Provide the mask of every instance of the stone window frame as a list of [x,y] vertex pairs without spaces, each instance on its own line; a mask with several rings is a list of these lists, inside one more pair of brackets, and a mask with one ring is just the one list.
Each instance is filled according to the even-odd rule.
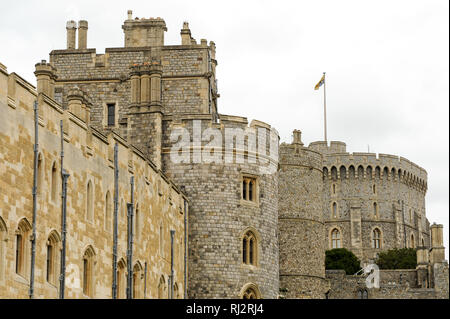
[[139,260],[137,261],[136,261],[133,267],[133,272],[132,283],[133,281],[132,288],[132,298],[135,299],[139,299],[143,298],[141,294],[142,286],[142,280],[144,276],[143,272],[144,270]]
[[[239,299],[262,299],[262,296],[260,290],[256,284],[249,282],[251,283],[246,283],[241,289],[240,293],[239,294]],[[253,297],[255,298],[250,298]]]
[[[256,175],[248,173],[241,173],[240,176],[240,204],[243,205],[247,205],[259,207],[259,202],[260,186],[259,188],[260,182],[260,177]],[[255,200],[250,200],[248,199],[249,193],[249,187],[247,187],[246,194],[246,199],[243,198],[244,190],[243,184],[246,179],[248,180],[252,180],[254,182],[254,186],[252,192],[252,196]]]
[[339,187],[338,183],[333,182],[332,184],[331,182],[330,189],[330,193],[332,197],[337,197],[337,195],[339,191]]
[[37,175],[37,182],[36,186],[37,188],[36,193],[38,197],[39,197],[46,193],[43,190],[43,188],[45,180],[45,160],[42,152],[39,152],[38,154]]
[[409,243],[410,247],[408,248],[415,248],[417,247],[414,233],[412,232],[411,231],[409,238]]
[[105,196],[105,201],[104,210],[105,214],[104,215],[104,230],[108,232],[112,232],[113,228],[113,215],[114,209],[113,211],[114,203],[111,194],[112,192],[108,189]]
[[[248,227],[241,232],[240,239],[240,247],[241,247],[240,251],[241,265],[244,267],[248,267],[252,269],[259,267],[259,255],[261,239],[259,232],[253,227]],[[250,263],[250,242],[246,249],[246,257],[244,260],[244,240],[246,237],[253,238],[255,242],[253,248],[253,263]]]
[[[343,248],[343,233],[341,227],[334,225],[336,226],[332,226],[329,231],[329,245],[330,249]],[[339,245],[338,245],[339,247],[334,248],[333,245],[333,233],[336,229],[338,235],[340,237],[335,239],[338,240]]]
[[[102,124],[104,128],[118,128],[119,122],[119,101],[117,100],[107,100],[102,103],[103,116],[102,117]],[[108,105],[110,105],[113,104],[114,106],[114,125],[107,125],[109,124],[108,115],[109,117],[108,109]]]
[[[19,277],[25,279],[28,283],[29,277],[29,272],[31,265],[29,256],[26,252],[30,252],[31,247],[30,243],[30,239],[32,227],[26,217],[20,219],[17,226],[15,233],[15,272]],[[20,247],[17,246],[18,242],[18,235],[21,239],[21,243]]]
[[[93,181],[93,180],[90,176],[87,180],[86,187],[85,208],[85,220],[89,223],[93,224],[95,219],[95,211],[94,207],[95,203],[94,197],[95,193],[95,187]],[[91,189],[89,189],[89,185],[91,185]]]
[[[53,230],[49,233],[46,245],[47,249],[46,256],[46,282],[56,287],[58,282],[60,268],[59,267],[61,243],[61,238],[59,234],[56,230]],[[52,256],[48,256],[49,251],[48,247],[52,247],[51,252]]]
[[117,291],[117,298],[120,299],[125,299],[126,297],[127,277],[126,278],[127,266],[126,259],[122,258],[118,261],[117,266],[117,287],[116,285]]
[[[383,233],[381,227],[377,226],[375,226],[371,228],[371,245],[372,249],[383,249],[384,244],[383,243]],[[379,238],[375,238],[375,231],[377,230],[379,234]],[[378,240],[378,243],[379,247],[376,247],[376,244],[375,240]]]
[[380,215],[379,214],[379,205],[377,201],[373,201],[371,206],[372,214],[372,215],[374,219],[379,219]]
[[5,222],[4,221],[0,215],[0,284],[3,284],[5,280],[6,274],[6,248],[6,243],[8,239],[8,229]]
[[93,246],[89,245],[83,250],[82,263],[82,292],[85,297],[91,298],[95,298],[95,286],[96,278],[95,273],[96,257],[97,255]]
[[53,203],[57,204],[58,192],[58,185],[60,185],[59,180],[58,176],[59,178],[60,174],[58,174],[58,164],[56,160],[52,163],[50,177],[50,199]]
[[377,195],[377,188],[375,183],[373,183],[372,186],[372,193],[373,195]]
[[158,286],[157,285],[158,291],[157,299],[169,299],[165,297],[165,293],[167,289],[166,288],[166,280],[164,275],[162,274],[159,279]]
[[[330,206],[330,213],[331,219],[339,219],[339,205],[337,200],[333,200],[335,201],[331,201]],[[336,205],[336,215],[334,212],[334,205]]]

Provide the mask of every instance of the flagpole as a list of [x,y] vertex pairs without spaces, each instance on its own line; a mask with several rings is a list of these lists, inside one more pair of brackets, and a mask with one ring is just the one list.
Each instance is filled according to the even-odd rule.
[[323,72],[324,78],[324,139],[326,143],[327,141],[327,128],[326,111],[326,87],[325,72]]

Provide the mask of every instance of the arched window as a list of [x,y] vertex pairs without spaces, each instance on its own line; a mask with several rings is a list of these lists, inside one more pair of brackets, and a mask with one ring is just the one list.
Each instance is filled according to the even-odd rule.
[[328,169],[329,168],[325,167],[323,169],[323,180],[325,181],[328,177]]
[[93,195],[94,195],[92,183],[90,180],[87,185],[86,196],[86,219],[91,222],[93,222],[94,218],[93,213],[93,203],[94,205],[93,199]]
[[333,194],[336,194],[336,186],[334,183],[332,186],[332,190]]
[[108,190],[106,195],[105,202],[105,230],[107,231],[111,231],[112,229],[112,201],[111,196],[109,191]]
[[373,215],[376,219],[377,218],[379,217],[378,212],[378,206],[376,202],[374,202],[373,205]]
[[52,166],[51,179],[51,200],[56,201],[58,185],[58,176],[56,162],[54,162]]
[[159,248],[160,254],[163,258],[164,256],[164,237],[163,228],[162,224],[160,224],[159,231]]
[[337,204],[338,203],[334,202],[332,204],[332,218],[338,218],[338,209]]
[[137,203],[136,206],[134,217],[134,230],[136,239],[139,239],[140,237],[141,218],[140,213],[139,206]]
[[341,238],[340,231],[336,228],[332,230],[331,235],[331,243],[332,249],[339,248],[341,248]]
[[372,189],[373,194],[376,194],[376,186],[377,185],[373,184]]
[[28,253],[29,249],[29,241],[31,226],[27,219],[23,218],[19,223],[16,232],[16,273],[24,277],[26,277],[28,273],[29,267],[29,257]]
[[126,298],[126,263],[124,259],[123,258],[118,262],[117,273],[117,298],[122,299]]
[[364,179],[364,170],[363,166],[359,165],[361,166],[358,166],[358,178],[360,179]]
[[331,177],[333,181],[336,181],[337,179],[337,169],[334,165],[331,169]]
[[341,166],[340,169],[340,179],[343,180],[346,178],[346,168],[345,166]]
[[257,194],[256,192],[257,188],[256,177],[244,176],[242,178],[242,199],[244,200],[251,201],[255,202],[257,198]]
[[251,231],[247,231],[243,237],[242,241],[243,263],[249,265],[256,265],[257,255],[257,242],[255,234]]
[[83,256],[83,294],[89,297],[93,298],[94,296],[95,283],[94,280],[94,259],[95,253],[92,247],[90,245],[85,251],[84,255]]
[[165,295],[166,289],[166,288],[164,276],[161,276],[159,281],[158,288],[158,299],[165,299],[168,297]]
[[372,248],[378,249],[381,248],[381,231],[377,228],[376,227],[373,231],[372,236],[373,236],[372,243]]
[[173,297],[174,299],[178,299],[180,298],[179,294],[179,290],[178,285],[176,282],[174,285],[174,290]]
[[357,293],[358,295],[358,299],[368,299],[368,291],[365,289],[358,289]]
[[242,289],[241,294],[242,299],[260,299],[261,297],[258,287],[254,284],[248,284]]
[[373,179],[372,178],[373,171],[372,173],[372,167],[370,166],[368,166],[366,170],[366,175],[369,179]]
[[46,278],[47,282],[52,283],[50,284],[56,285],[59,271],[59,266],[58,268],[59,262],[59,244],[61,240],[59,235],[56,231],[52,231],[48,238],[47,243],[46,271]]
[[44,177],[44,173],[43,169],[44,165],[43,161],[43,157],[41,153],[39,153],[38,156],[37,178],[37,194],[42,194],[42,189]]
[[6,225],[2,218],[0,216],[0,284],[4,281],[5,277],[5,271],[6,247],[7,229]]
[[353,165],[352,164],[349,168],[349,177],[350,179],[354,179],[355,177],[355,169]]
[[379,166],[378,165],[375,169],[375,178],[380,179],[381,177],[381,170]]
[[141,267],[140,263],[136,263],[134,267],[133,268],[133,279],[132,277],[133,283],[133,297],[134,299],[138,299],[142,298],[141,293],[141,283],[143,275],[142,266]]
[[415,248],[416,244],[415,246],[415,241],[414,234],[411,234],[410,239],[410,248]]

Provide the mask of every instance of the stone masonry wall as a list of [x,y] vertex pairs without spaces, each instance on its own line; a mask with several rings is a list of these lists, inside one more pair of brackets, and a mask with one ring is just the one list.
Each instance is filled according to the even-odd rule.
[[[247,120],[243,118],[221,116],[220,123],[213,123],[209,116],[199,116],[180,117],[177,122],[164,120],[163,157],[163,167],[168,176],[182,188],[190,199],[189,222],[189,298],[241,298],[245,286],[252,285],[258,289],[262,298],[276,298],[278,294],[278,242],[277,238],[278,182],[275,168],[272,174],[261,173],[260,164],[249,162],[247,155],[243,163],[224,163],[225,152],[219,151],[220,161],[211,163],[195,163],[193,158],[194,148],[190,144],[187,149],[190,158],[187,163],[175,163],[170,154],[173,143],[169,140],[171,133],[184,128],[189,135],[188,139],[191,144],[195,138],[200,138],[205,128],[217,128],[223,137],[226,128],[247,128]],[[242,238],[247,230],[252,230],[258,239],[256,265],[245,265],[242,260]],[[257,179],[256,203],[242,200],[242,175],[250,175]],[[194,131],[194,120],[201,125],[200,133]],[[238,147],[235,153],[240,154],[246,153]],[[204,148],[208,139],[201,142],[202,147],[194,149]],[[222,139],[221,148],[225,145]]]
[[279,197],[279,234],[280,256],[280,287],[286,298],[324,298],[328,285],[325,279],[325,265],[324,261],[325,251],[324,243],[325,231],[322,213],[322,194],[323,190],[322,177],[322,157],[320,153],[303,147],[295,142],[291,144],[282,144],[280,148]]
[[[15,272],[15,253],[16,247],[15,232],[20,221],[25,219],[32,224],[33,149],[34,133],[33,100],[39,98],[39,149],[41,160],[38,196],[35,281],[35,298],[57,298],[59,283],[46,281],[47,240],[50,233],[61,234],[61,215],[60,140],[59,120],[64,119],[65,156],[64,167],[69,173],[67,207],[67,257],[66,298],[86,298],[81,289],[83,262],[83,254],[87,247],[92,247],[95,254],[93,298],[110,298],[112,293],[112,258],[113,248],[112,225],[112,212],[106,209],[106,193],[111,193],[108,207],[112,210],[113,204],[114,179],[113,148],[116,141],[119,146],[119,215],[118,260],[126,261],[127,238],[126,203],[130,201],[130,176],[135,176],[135,210],[136,214],[133,263],[137,276],[137,290],[140,298],[168,298],[168,276],[170,272],[170,230],[176,230],[174,248],[175,282],[178,288],[177,298],[183,298],[184,282],[184,197],[178,188],[136,149],[125,142],[120,136],[112,134],[105,136],[89,127],[81,120],[44,95],[37,96],[33,87],[14,73],[9,75],[3,68],[0,73],[0,108],[3,115],[0,119],[0,186],[2,197],[0,206],[0,298],[28,298],[30,250],[25,250],[26,270],[22,276]],[[92,222],[86,219],[86,188],[89,180],[93,186],[93,206],[94,217]],[[52,198],[52,173],[53,162],[57,168],[57,196]],[[59,256],[56,257],[54,266],[59,276]],[[125,287],[123,283],[119,292],[123,298]],[[162,278],[165,286],[158,286]],[[26,237],[28,248],[32,246]],[[144,279],[148,288],[144,291]],[[145,263],[148,268],[144,275]]]

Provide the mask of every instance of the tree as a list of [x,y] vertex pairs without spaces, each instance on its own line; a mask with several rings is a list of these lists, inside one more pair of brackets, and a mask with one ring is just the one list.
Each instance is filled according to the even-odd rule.
[[347,275],[352,275],[358,272],[361,268],[359,259],[350,251],[344,248],[335,248],[337,249],[328,250],[326,251],[325,268],[329,270],[341,269],[345,270]]
[[417,264],[416,250],[412,248],[404,248],[400,249],[394,249],[382,252],[379,253],[376,263],[380,269],[415,269]]

